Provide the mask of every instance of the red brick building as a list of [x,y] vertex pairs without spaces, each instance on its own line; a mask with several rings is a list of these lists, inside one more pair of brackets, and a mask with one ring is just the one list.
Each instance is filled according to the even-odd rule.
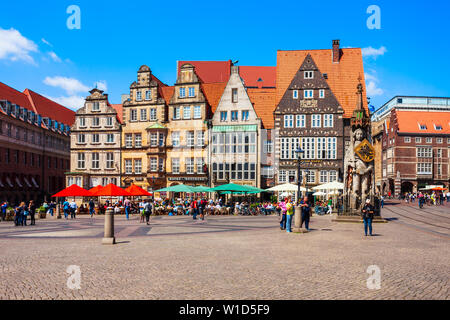
[[406,192],[415,192],[427,185],[443,185],[448,188],[450,182],[449,167],[450,139],[450,111],[410,111],[393,109],[389,118],[385,123],[382,140],[382,177],[381,190],[382,194],[386,194],[390,191],[393,196],[397,196]]
[[28,89],[22,93],[0,82],[0,201],[6,200],[13,204],[23,201],[36,200],[38,203],[65,187],[64,172],[69,171],[70,147],[69,137],[70,129],[76,113]]

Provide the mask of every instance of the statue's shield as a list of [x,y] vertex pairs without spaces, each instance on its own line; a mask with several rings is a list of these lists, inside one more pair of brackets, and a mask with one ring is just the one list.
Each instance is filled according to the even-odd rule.
[[373,147],[368,141],[367,139],[364,139],[354,150],[357,155],[365,162],[370,162],[374,160],[375,155],[375,151]]

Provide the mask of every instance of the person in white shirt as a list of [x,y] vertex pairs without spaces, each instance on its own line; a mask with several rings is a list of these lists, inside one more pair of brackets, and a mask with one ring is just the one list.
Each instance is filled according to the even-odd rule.
[[75,219],[76,217],[76,215],[77,205],[75,201],[73,201],[69,203],[70,207],[71,219]]

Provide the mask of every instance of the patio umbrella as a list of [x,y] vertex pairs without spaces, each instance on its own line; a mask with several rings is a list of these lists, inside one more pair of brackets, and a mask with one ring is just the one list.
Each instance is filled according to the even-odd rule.
[[91,196],[91,194],[89,191],[82,188],[75,184],[73,184],[67,188],[53,195],[52,197],[78,197]]
[[91,194],[93,197],[95,193],[103,188],[103,186],[101,185],[97,185],[97,186],[92,188],[88,190]]
[[108,184],[108,185],[102,188],[93,194],[95,196],[111,196],[109,197],[116,196],[132,196],[129,192],[124,190],[117,186],[113,184]]
[[[277,186],[264,190],[266,191],[298,191],[298,185],[287,183],[285,184],[277,185]],[[302,187],[301,186],[300,191],[306,191],[306,188]]]
[[318,192],[313,193],[313,196],[324,196],[327,194],[321,191],[316,191]]
[[178,192],[193,193],[198,191],[195,191],[194,187],[182,184],[180,184],[178,185],[172,186],[157,190],[154,192]]
[[222,185],[209,189],[209,191],[214,191],[212,192],[219,191],[229,191],[234,193],[235,192],[241,192],[245,193],[254,192],[256,188],[232,183],[228,184]]
[[209,189],[211,188],[204,186],[196,186],[194,187],[190,187],[192,188],[196,191],[195,192],[203,193],[204,192],[210,192]]
[[125,191],[129,192],[132,196],[151,196],[151,194],[145,190],[136,185],[132,184],[131,186],[125,189]]
[[336,181],[328,183],[327,183],[311,188],[314,190],[343,190],[344,188],[344,184]]
[[432,188],[431,190],[436,191],[443,191],[447,190],[447,188],[439,187],[434,187],[436,188]]

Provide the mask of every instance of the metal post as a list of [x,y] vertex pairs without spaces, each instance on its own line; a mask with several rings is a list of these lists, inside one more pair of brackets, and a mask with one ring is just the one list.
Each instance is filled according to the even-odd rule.
[[102,240],[102,244],[109,245],[115,244],[114,229],[114,211],[112,207],[108,207],[105,213],[104,235],[104,237]]

